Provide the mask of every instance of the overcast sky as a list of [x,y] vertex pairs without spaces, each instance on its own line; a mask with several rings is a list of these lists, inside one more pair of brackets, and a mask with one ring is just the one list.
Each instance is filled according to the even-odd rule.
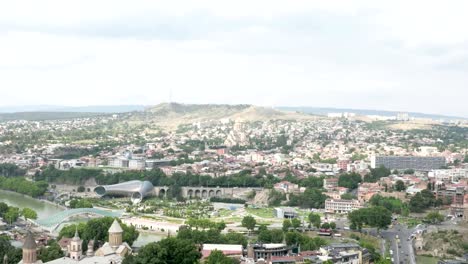
[[458,115],[468,117],[468,1],[300,1],[249,0],[219,1],[135,1],[97,0],[63,1],[32,0],[28,1],[0,1],[0,105],[66,105],[155,104],[171,100],[188,103],[246,103],[268,106],[308,106],[377,109]]

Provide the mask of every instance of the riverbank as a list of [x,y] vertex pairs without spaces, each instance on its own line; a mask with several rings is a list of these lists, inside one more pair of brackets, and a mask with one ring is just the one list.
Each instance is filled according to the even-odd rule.
[[0,201],[5,202],[7,205],[20,208],[20,209],[27,208],[33,209],[37,213],[38,219],[48,217],[57,213],[61,212],[66,209],[62,206],[42,199],[37,199],[27,195],[7,190],[0,190]]
[[46,203],[59,208],[63,210],[67,210],[68,209],[67,207],[50,201],[45,199],[36,198],[28,195],[16,192],[10,190],[0,189],[1,192],[10,193],[17,195],[19,195],[28,198],[36,200],[36,201]]

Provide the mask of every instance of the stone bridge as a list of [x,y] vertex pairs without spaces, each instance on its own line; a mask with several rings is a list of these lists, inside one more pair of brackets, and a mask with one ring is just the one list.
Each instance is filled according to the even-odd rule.
[[[210,187],[181,187],[181,193],[182,197],[187,198],[200,198],[223,197],[232,197],[238,192],[242,192],[248,190],[252,190],[252,188],[232,188]],[[170,192],[170,187],[166,186],[155,186],[153,193],[154,196],[165,197],[168,192]]]

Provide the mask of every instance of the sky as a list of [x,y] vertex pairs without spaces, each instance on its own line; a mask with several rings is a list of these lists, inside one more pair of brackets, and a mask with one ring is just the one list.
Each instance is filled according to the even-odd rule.
[[303,106],[371,109],[420,112],[468,117],[468,1],[338,1],[317,1],[235,0],[158,1],[82,0],[78,1],[48,0],[0,1],[0,106],[43,105],[69,106],[138,104],[153,105],[162,102],[252,104],[263,106]]

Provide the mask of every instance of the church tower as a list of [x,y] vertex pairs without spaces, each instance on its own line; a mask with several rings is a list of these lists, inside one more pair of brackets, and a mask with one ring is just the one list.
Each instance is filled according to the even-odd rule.
[[70,240],[69,250],[70,258],[74,260],[80,260],[82,256],[82,241],[79,236],[78,233],[77,229],[76,228],[75,234],[71,241]]
[[114,221],[109,230],[109,243],[110,245],[114,250],[118,248],[122,243],[123,230],[117,220],[114,220]]
[[22,260],[24,264],[35,264],[37,261],[37,246],[34,238],[31,232],[28,232],[22,248],[23,256]]
[[88,244],[88,248],[86,254],[87,257],[91,257],[94,256],[94,240],[90,240]]

